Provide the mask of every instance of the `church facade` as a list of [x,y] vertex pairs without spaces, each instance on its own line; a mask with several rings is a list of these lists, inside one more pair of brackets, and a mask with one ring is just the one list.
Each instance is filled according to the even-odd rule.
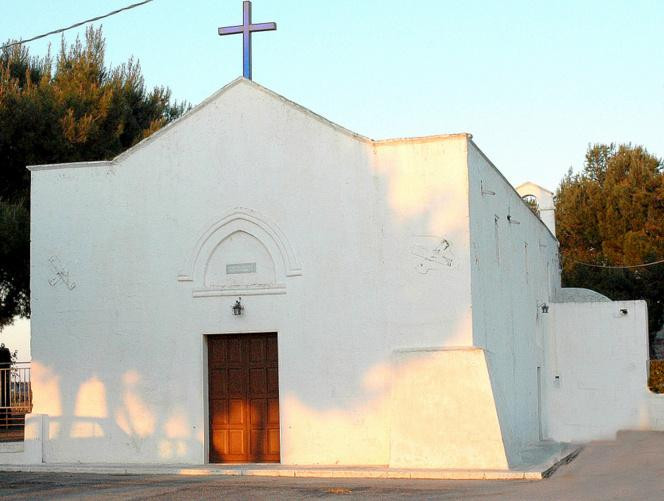
[[31,280],[32,302],[33,414],[41,462],[130,462],[143,463],[280,462],[284,464],[386,465],[400,467],[507,469],[520,462],[522,452],[540,440],[579,441],[610,437],[620,428],[651,426],[646,385],[647,325],[644,302],[613,302],[593,292],[561,289],[557,240],[467,134],[374,141],[341,128],[249,80],[239,78],[176,121],[112,161],[32,166]]

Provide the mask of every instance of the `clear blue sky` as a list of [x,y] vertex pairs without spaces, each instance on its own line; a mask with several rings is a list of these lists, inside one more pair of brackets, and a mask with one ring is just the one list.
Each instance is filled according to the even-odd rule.
[[[253,0],[253,22],[277,21],[278,31],[254,35],[254,80],[350,129],[373,138],[468,132],[511,182],[516,183],[529,179],[554,189],[569,166],[579,169],[589,142],[629,142],[643,145],[660,157],[664,155],[664,1],[579,1],[311,0]],[[108,61],[117,64],[133,55],[141,61],[147,84],[170,86],[175,97],[196,104],[241,73],[241,36],[218,37],[217,27],[242,23],[242,0],[159,0],[104,20]],[[15,1],[3,0],[0,39],[25,38],[127,5],[138,0],[29,0]],[[31,42],[30,51],[43,54],[49,42]],[[59,35],[48,38],[57,48]],[[66,36],[72,40],[77,31],[69,31]]]

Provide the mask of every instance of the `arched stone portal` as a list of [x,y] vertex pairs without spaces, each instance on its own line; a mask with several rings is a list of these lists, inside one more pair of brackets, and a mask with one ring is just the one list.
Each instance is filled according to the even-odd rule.
[[302,270],[289,243],[277,226],[269,222],[255,211],[237,207],[207,229],[198,240],[185,267],[186,272],[179,275],[178,280],[184,282],[188,281],[193,282],[192,292],[195,297],[229,295],[281,294],[286,292],[286,277],[301,275]]

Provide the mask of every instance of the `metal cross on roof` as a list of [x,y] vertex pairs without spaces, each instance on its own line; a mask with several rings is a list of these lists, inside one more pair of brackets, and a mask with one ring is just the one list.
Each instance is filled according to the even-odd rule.
[[251,50],[251,36],[252,32],[267,31],[276,30],[276,23],[272,22],[252,24],[251,19],[251,1],[245,0],[243,3],[243,24],[238,26],[222,27],[218,28],[218,34],[222,36],[225,35],[243,33],[243,76],[248,79],[252,79]]

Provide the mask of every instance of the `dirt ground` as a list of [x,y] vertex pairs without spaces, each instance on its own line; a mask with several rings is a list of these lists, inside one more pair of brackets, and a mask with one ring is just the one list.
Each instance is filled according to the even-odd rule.
[[616,442],[594,442],[586,446],[572,463],[563,466],[549,479],[537,481],[451,481],[360,479],[307,479],[210,476],[204,477],[35,473],[0,473],[0,496],[4,499],[172,499],[176,500],[205,499],[367,499],[510,499],[539,500],[599,500],[616,499],[657,500],[664,499],[664,432],[621,432]]

